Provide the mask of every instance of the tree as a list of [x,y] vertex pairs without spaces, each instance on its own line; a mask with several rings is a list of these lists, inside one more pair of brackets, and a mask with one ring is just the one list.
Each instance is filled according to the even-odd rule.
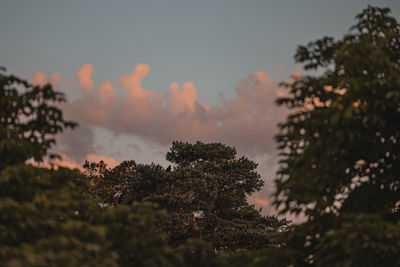
[[235,149],[219,143],[211,143],[207,144],[199,142],[192,144],[180,142],[173,142],[172,146],[166,156],[168,160],[176,165],[167,183],[168,190],[161,197],[160,205],[162,205],[174,215],[174,219],[182,218],[187,227],[185,231],[178,231],[178,235],[171,239],[175,242],[180,242],[179,234],[185,233],[188,237],[199,237],[212,243],[216,250],[230,252],[240,249],[255,249],[269,245],[271,234],[275,233],[287,224],[285,220],[280,221],[274,216],[263,217],[259,211],[247,202],[247,196],[261,189],[264,183],[259,174],[255,171],[257,164],[245,157],[238,158]]
[[86,178],[74,171],[68,169],[50,170],[21,164],[5,168],[0,175],[0,261],[8,266],[47,266],[52,265],[75,266],[79,265],[98,266],[116,266],[117,254],[110,249],[111,244],[106,237],[106,227],[99,222],[101,211],[84,191],[88,186]]
[[48,84],[42,87],[32,85],[28,82],[15,76],[5,74],[5,68],[0,68],[0,156],[1,160],[0,165],[0,171],[7,165],[22,163],[31,158],[37,161],[41,161],[48,150],[55,141],[54,136],[66,127],[74,128],[77,124],[73,122],[64,120],[62,112],[56,104],[65,101],[64,93],[53,91],[52,86]]
[[280,127],[280,133],[277,138],[282,158],[276,181],[277,188],[275,205],[284,211],[306,216],[307,222],[293,228],[285,235],[288,251],[295,251],[292,262],[296,265],[337,266],[398,266],[400,262],[400,214],[399,210],[400,192],[400,26],[389,14],[389,8],[369,7],[356,17],[358,21],[341,40],[326,37],[298,48],[295,58],[297,62],[303,63],[305,70],[313,70],[316,74],[297,77],[291,82],[284,84],[289,89],[288,96],[277,100],[278,104],[285,105],[294,111]]
[[117,166],[111,169],[102,161],[98,162],[88,162],[87,160],[83,166],[86,175],[94,186],[90,188],[92,195],[94,195],[101,204],[115,207],[121,204],[131,203],[135,201],[139,202],[150,196],[159,194],[164,186],[166,180],[165,175],[165,171],[162,166],[153,163],[148,165],[144,164],[137,164],[134,160],[124,161]]
[[211,242],[214,249],[223,252],[230,252],[240,249],[254,249],[270,245],[270,236],[283,229],[287,224],[287,220],[279,220],[274,216],[263,217],[259,211],[247,202],[247,196],[260,189],[263,184],[259,174],[255,172],[256,164],[245,157],[237,158],[235,149],[219,143],[206,144],[199,142],[192,144],[180,142],[174,142],[166,158],[176,166],[168,172],[159,165],[154,164],[148,165],[137,164],[133,161],[127,161],[112,169],[108,169],[104,163],[85,163],[86,173],[95,185],[92,191],[101,201],[109,206],[117,206],[121,204],[128,204],[134,201],[150,201],[157,204],[168,211],[168,219],[160,227],[168,234],[169,244],[173,247],[177,247],[190,238],[196,238]]
[[152,203],[138,203],[136,202],[131,205],[121,205],[117,207],[103,209],[102,221],[107,228],[107,240],[111,242],[110,251],[115,251],[119,257],[117,261],[119,266],[175,266],[179,261],[179,255],[168,246],[166,237],[161,231],[159,224],[166,220],[167,215],[165,211],[158,209]]

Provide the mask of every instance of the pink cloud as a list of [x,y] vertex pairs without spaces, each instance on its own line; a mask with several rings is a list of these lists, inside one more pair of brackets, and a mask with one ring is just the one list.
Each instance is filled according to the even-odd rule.
[[57,72],[49,76],[48,77],[48,81],[54,88],[59,89],[60,85],[60,72]]
[[[125,98],[117,94],[111,81],[107,80],[101,83],[95,91],[86,93],[79,99],[66,105],[65,109],[68,116],[81,122],[108,129],[117,134],[128,134],[137,136],[145,140],[164,145],[169,145],[173,140],[192,141],[215,141],[238,147],[239,151],[252,155],[266,154],[274,151],[275,145],[273,138],[276,132],[276,125],[285,114],[274,104],[277,94],[277,84],[265,71],[258,71],[239,81],[235,89],[235,96],[227,100],[222,94],[219,105],[213,107],[206,104],[198,99],[196,85],[192,82],[186,82],[181,86],[175,82],[170,84],[169,92],[162,94],[143,88],[142,81],[150,72],[150,68],[147,64],[139,63],[132,71],[120,76],[117,84],[127,92]],[[77,72],[88,78],[94,70],[93,66],[86,64]],[[94,82],[90,87],[94,88]]]
[[79,85],[84,89],[88,91],[92,89],[94,86],[94,82],[91,77],[92,75],[95,71],[94,67],[90,64],[86,63],[87,64],[83,64],[76,73],[77,78],[78,76],[79,81]]
[[276,132],[276,123],[285,115],[274,103],[277,94],[275,89],[278,85],[264,72],[257,72],[250,75],[246,78],[238,82],[236,89],[236,97],[229,101],[223,101],[220,107],[215,108],[218,121],[220,126],[218,131],[217,140],[236,146],[241,150],[253,155],[266,153],[274,150],[274,144],[273,137]]
[[254,201],[254,203],[259,205],[262,206],[268,206],[270,203],[271,202],[267,199],[259,198],[255,198]]
[[98,96],[100,104],[105,105],[106,105],[109,103],[111,103],[116,100],[117,96],[114,90],[114,88],[111,81],[106,81],[102,82],[97,91]]
[[[62,158],[50,161],[46,161],[43,163],[38,164],[33,162],[31,163],[34,165],[38,165],[38,166],[47,168],[56,167],[54,168],[63,167],[73,169],[82,169],[82,168],[84,161],[77,161],[69,157],[68,155],[64,154],[59,154]],[[120,164],[118,163],[120,162],[116,161],[113,157],[108,157],[95,154],[91,153],[91,154],[86,155],[85,160],[89,161],[90,162],[98,162],[102,161],[107,164],[108,167],[112,168]]]
[[304,76],[302,72],[300,71],[295,71],[291,72],[290,76],[295,79],[300,79]]
[[44,86],[47,82],[46,75],[41,72],[36,72],[36,73],[32,79],[32,84],[36,86]]
[[55,89],[59,89],[60,85],[60,73],[58,72],[48,76],[48,78],[46,78],[45,74],[41,72],[37,72],[34,76],[31,81],[34,86],[43,86],[47,84],[51,84]]
[[193,82],[188,82],[184,83],[181,90],[179,90],[179,84],[175,82],[170,84],[170,91],[168,97],[168,108],[171,113],[176,114],[187,112],[195,112],[196,108],[196,104],[202,106],[205,110],[209,111],[211,109],[207,105],[197,100],[197,90]]
[[140,63],[136,65],[133,71],[126,74],[120,76],[119,81],[121,87],[126,89],[130,98],[134,99],[143,100],[143,99],[147,100],[151,97],[159,98],[158,97],[157,93],[146,90],[142,88],[141,84],[141,80],[146,77],[150,70],[150,67],[146,64]]
[[100,104],[99,100],[92,95],[85,95],[83,98],[77,99],[74,103],[70,104],[68,103],[63,105],[64,109],[69,117],[80,122],[84,122],[88,123],[92,125],[101,125],[106,123],[107,118],[108,110],[101,105]]
[[260,191],[255,194],[248,196],[247,199],[249,203],[256,206],[256,208],[262,208],[262,214],[267,215],[271,214],[276,213],[275,209],[273,205],[271,205],[272,201],[270,197],[268,197],[269,193]]
[[286,92],[285,92],[281,90],[277,90],[276,94],[277,92],[277,95],[278,98],[283,98],[287,97],[287,96]]
[[57,155],[61,156],[61,159],[51,160],[46,159],[42,162],[36,162],[32,159],[28,160],[27,163],[37,167],[46,168],[50,169],[51,168],[59,169],[57,168],[59,167],[63,167],[73,169],[77,168],[79,169],[80,167],[78,163],[74,160],[68,157],[67,155],[58,153],[60,154]]
[[80,169],[81,167],[76,161],[70,158],[66,155],[62,154],[64,155],[61,155],[62,160],[58,160],[53,163],[55,167],[56,166],[59,167],[63,167],[73,169],[77,168]]
[[107,157],[94,154],[90,154],[88,155],[87,155],[86,159],[91,162],[98,162],[102,161],[107,164],[108,167],[111,168],[115,167],[115,166],[119,165],[119,161],[118,163],[113,157]]
[[266,73],[262,71],[259,71],[255,73],[255,76],[259,81],[264,83],[269,81],[270,79],[270,78]]

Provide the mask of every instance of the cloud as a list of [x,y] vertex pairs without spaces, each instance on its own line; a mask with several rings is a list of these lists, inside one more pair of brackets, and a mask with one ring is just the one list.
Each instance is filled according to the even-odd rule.
[[67,155],[73,160],[77,162],[83,162],[88,154],[97,153],[99,149],[95,146],[94,139],[94,135],[92,130],[90,126],[80,123],[79,126],[73,129],[66,129],[61,133],[57,135],[56,140],[56,145],[52,151],[53,152],[62,154]]
[[76,161],[70,158],[66,155],[65,154],[61,154],[61,160],[57,160],[53,162],[53,166],[59,167],[63,167],[73,169],[77,168],[80,169],[82,165],[77,163]]
[[98,93],[97,91],[99,101],[101,105],[108,105],[109,103],[113,104],[114,101],[117,100],[117,96],[114,90],[114,89],[113,85],[111,81],[107,80],[107,81],[102,82],[98,89]]
[[276,133],[276,125],[283,117],[286,114],[274,104],[277,94],[275,89],[277,85],[267,73],[261,71],[252,74],[238,82],[238,84],[235,90],[236,96],[232,99],[227,101],[223,99],[220,106],[215,108],[215,116],[218,120],[218,132],[215,136],[217,140],[233,145],[237,146],[240,150],[252,155],[264,154],[274,151],[275,145],[273,137]]
[[179,90],[179,85],[176,81],[170,84],[170,91],[168,97],[168,111],[174,114],[179,114],[185,112],[195,112],[196,104],[201,105],[205,110],[209,111],[210,107],[201,102],[197,101],[197,90],[193,82],[188,82],[184,83],[181,90]]
[[267,206],[271,203],[270,202],[268,199],[260,198],[255,198],[255,201],[254,199],[255,204],[257,204],[261,206]]
[[114,158],[110,157],[107,157],[94,154],[91,154],[87,155],[86,159],[91,162],[98,162],[102,161],[107,164],[108,167],[111,168],[115,167],[115,166],[119,165],[119,161],[118,163]]
[[137,64],[133,71],[126,74],[120,76],[119,81],[121,87],[126,89],[128,93],[128,96],[133,99],[146,100],[153,96],[157,97],[157,94],[154,92],[148,91],[142,88],[141,84],[141,80],[145,77],[146,77],[149,71],[150,71],[150,67],[146,64],[141,63]]
[[63,154],[57,154],[62,158],[60,159],[54,159],[50,160],[49,158],[45,158],[43,162],[37,162],[32,159],[30,159],[25,163],[38,167],[45,168],[49,168],[47,169],[53,168],[58,169],[58,167],[63,167],[73,169],[78,168],[79,170],[80,166],[75,160],[74,160],[68,157],[67,155]]
[[37,72],[31,80],[31,81],[34,86],[43,86],[47,84],[51,84],[55,89],[59,89],[60,87],[60,73],[58,72],[48,76],[48,78],[46,78],[45,74],[41,72]]
[[[273,103],[277,96],[277,84],[266,72],[258,71],[239,81],[235,90],[235,96],[227,100],[222,93],[220,103],[214,107],[209,106],[198,99],[197,90],[193,82],[186,82],[181,86],[175,82],[170,84],[169,92],[162,94],[143,88],[141,82],[150,72],[150,68],[147,64],[139,63],[132,71],[121,75],[116,83],[127,92],[125,97],[117,95],[112,82],[108,80],[101,83],[94,91],[88,92],[74,102],[68,104],[65,108],[69,117],[76,118],[83,123],[108,129],[117,134],[125,134],[137,136],[145,140],[164,145],[169,145],[173,140],[192,141],[200,140],[205,141],[216,141],[235,146],[242,152],[253,155],[265,154],[274,150],[275,146],[273,137],[276,132],[276,124],[286,115]],[[81,86],[84,90],[95,85],[89,76],[95,71],[91,64],[85,64],[78,72],[81,80],[91,80],[90,86]]]
[[94,67],[90,64],[86,63],[87,64],[83,64],[76,73],[76,77],[77,76],[79,80],[79,84],[81,87],[82,88],[88,91],[92,89],[94,86],[94,82],[91,77],[92,75],[95,71]]
[[36,86],[44,86],[47,82],[46,76],[41,72],[36,72],[36,73],[32,79],[32,84]]
[[[55,167],[55,168],[59,167],[63,167],[73,169],[77,169],[75,168],[82,169],[84,162],[84,160],[82,161],[77,161],[69,157],[68,155],[64,154],[60,154],[58,155],[62,158],[61,159],[49,160],[42,163],[39,163],[31,162],[31,164],[47,168]],[[85,158],[85,160],[86,160],[90,162],[98,162],[102,161],[107,164],[107,167],[112,168],[113,168],[121,163],[117,161],[112,157],[108,157],[95,154],[88,154]]]
[[59,89],[60,85],[60,72],[57,72],[53,74],[48,77],[48,81],[54,88]]
[[[176,82],[171,82],[168,93],[162,94],[143,88],[142,81],[150,73],[150,68],[147,64],[139,63],[130,72],[121,75],[117,80],[118,87],[124,89],[126,93],[118,95],[111,80],[105,80],[96,87],[91,78],[95,68],[89,64],[84,64],[77,73],[81,87],[85,93],[79,98],[64,105],[66,117],[78,121],[82,125],[95,126],[107,129],[117,135],[131,135],[139,137],[144,141],[165,146],[170,145],[172,141],[177,140],[192,142],[197,140],[219,142],[238,147],[239,153],[245,153],[250,156],[269,154],[275,151],[275,143],[273,137],[277,131],[277,124],[287,114],[274,104],[277,95],[282,96],[283,92],[277,91],[278,85],[265,71],[258,71],[239,81],[236,86],[234,96],[229,99],[220,93],[220,102],[215,106],[210,106],[198,99],[196,85],[192,82],[186,82],[181,85]],[[37,82],[41,82],[44,78],[39,74],[36,78]],[[82,143],[73,147],[79,147],[89,152]],[[74,157],[81,159],[84,152]],[[66,137],[73,141],[78,139]],[[298,77],[299,73],[292,75]]]
[[300,79],[304,76],[302,72],[300,71],[292,71],[290,75],[290,77],[292,77],[294,79]]

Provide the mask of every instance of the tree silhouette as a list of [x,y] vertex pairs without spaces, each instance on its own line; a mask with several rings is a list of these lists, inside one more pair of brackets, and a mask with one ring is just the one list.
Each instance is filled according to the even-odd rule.
[[62,111],[56,104],[65,101],[64,93],[57,92],[48,84],[42,87],[33,85],[22,79],[12,75],[7,75],[4,68],[0,68],[0,171],[6,166],[14,164],[22,163],[31,158],[37,161],[41,161],[46,154],[51,145],[55,143],[55,135],[67,127],[74,128],[77,124],[73,122],[64,120]]
[[368,7],[356,17],[358,21],[341,40],[326,37],[298,48],[295,58],[297,62],[303,63],[305,70],[314,70],[318,74],[292,78],[293,82],[284,84],[288,89],[288,96],[277,100],[280,105],[285,105],[294,111],[280,127],[280,133],[277,138],[282,158],[276,182],[277,187],[275,204],[285,212],[302,213],[308,221],[294,228],[286,234],[287,251],[296,256],[292,258],[295,265],[338,266],[398,266],[400,262],[399,190],[400,172],[400,24],[390,16],[387,8]]
[[201,239],[212,243],[213,248],[221,252],[232,252],[238,249],[255,249],[271,245],[271,236],[285,228],[288,222],[284,220],[280,220],[273,216],[262,216],[260,212],[247,202],[247,196],[260,189],[263,184],[259,174],[255,170],[257,164],[245,157],[237,158],[235,149],[219,143],[211,143],[207,144],[199,142],[192,144],[180,142],[173,142],[172,147],[165,157],[176,166],[168,171],[156,164],[145,165],[136,163],[132,161],[126,161],[111,169],[107,168],[104,162],[96,163],[87,162],[84,166],[86,173],[94,185],[92,192],[105,206],[118,206],[122,204],[129,204],[135,201],[148,201],[157,203],[159,207],[167,210],[168,216],[162,225],[162,229],[168,236],[169,243],[172,247],[176,247],[184,243],[191,238]]

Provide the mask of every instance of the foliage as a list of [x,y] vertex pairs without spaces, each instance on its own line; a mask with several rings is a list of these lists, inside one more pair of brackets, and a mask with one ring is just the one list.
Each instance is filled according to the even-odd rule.
[[0,171],[7,165],[22,163],[31,158],[37,161],[41,161],[51,145],[55,143],[54,135],[61,131],[66,127],[75,127],[76,123],[64,120],[62,112],[56,104],[65,101],[64,95],[60,92],[54,91],[50,84],[42,87],[37,86],[33,86],[28,82],[15,76],[5,74],[5,69],[0,67],[0,158],[2,159],[0,163]]
[[106,238],[106,228],[97,222],[100,210],[82,190],[87,187],[86,179],[76,172],[68,169],[52,170],[38,168],[27,165],[15,165],[4,169],[0,176],[0,262],[7,262],[9,266],[23,266],[32,265],[36,266],[61,265],[65,266],[88,265],[92,266],[96,265],[115,266],[115,256],[109,249],[110,245]]
[[302,77],[294,77],[294,81],[284,84],[289,90],[289,96],[277,100],[278,104],[285,105],[294,111],[280,127],[280,133],[277,138],[282,157],[281,165],[276,182],[277,188],[275,204],[284,211],[304,215],[308,221],[285,234],[287,246],[284,250],[298,251],[292,263],[296,265],[337,266],[398,266],[400,262],[399,238],[400,228],[399,214],[400,142],[400,70],[400,26],[395,19],[388,15],[390,9],[369,7],[356,17],[358,21],[351,29],[349,33],[339,40],[327,37],[298,48],[295,58],[299,62],[303,63],[306,70],[314,70],[316,74]]
[[168,234],[169,244],[175,248],[190,238],[197,238],[211,242],[214,248],[219,251],[231,252],[240,249],[254,249],[269,246],[271,236],[284,228],[287,224],[287,220],[279,220],[274,216],[263,217],[259,211],[247,203],[247,196],[260,189],[263,183],[258,173],[254,171],[257,165],[245,157],[237,158],[235,149],[218,143],[205,144],[200,142],[193,144],[178,142],[174,142],[166,157],[170,161],[177,165],[170,171],[166,171],[160,166],[155,164],[147,165],[137,164],[133,161],[127,161],[112,169],[108,169],[103,162],[85,164],[86,173],[91,179],[95,185],[91,192],[102,202],[109,206],[116,206],[134,201],[152,201],[168,211],[168,218],[161,227]]
[[166,239],[161,232],[159,226],[160,222],[166,219],[166,215],[165,211],[157,209],[149,203],[134,203],[131,205],[121,205],[116,208],[106,209],[103,219],[103,223],[107,226],[107,240],[112,242],[112,250],[117,252],[119,256],[118,263],[121,266],[172,266],[178,261],[178,257],[174,255],[174,251],[168,247]]
[[222,262],[204,242],[190,241],[173,250],[168,246],[167,239],[159,227],[160,223],[166,220],[167,215],[165,211],[157,208],[153,204],[136,202],[131,205],[120,205],[114,208],[100,208],[87,193],[89,187],[88,180],[77,171],[63,168],[56,170],[44,169],[22,164],[5,168],[0,177],[0,262],[5,263],[9,266],[132,266],[189,266],[221,266]]
[[86,176],[90,179],[91,183],[96,186],[90,188],[92,194],[96,197],[101,204],[108,206],[117,206],[124,203],[131,203],[135,201],[142,201],[148,196],[159,194],[164,185],[165,179],[165,172],[164,168],[157,164],[137,164],[134,160],[126,161],[111,169],[102,161],[98,162],[85,162],[84,167]]

